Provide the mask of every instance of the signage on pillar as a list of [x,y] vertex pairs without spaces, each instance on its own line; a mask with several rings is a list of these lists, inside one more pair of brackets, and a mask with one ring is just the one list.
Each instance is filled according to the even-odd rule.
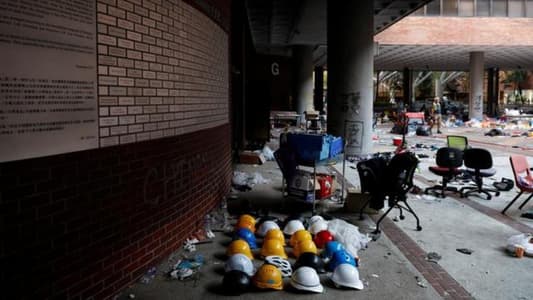
[[271,72],[273,76],[278,76],[280,73],[279,68],[279,64],[276,62],[275,62],[271,64]]
[[353,155],[359,153],[363,146],[363,142],[364,124],[362,121],[352,121],[346,120],[345,130],[346,142],[346,146],[345,153],[348,155]]
[[26,1],[4,1],[0,1],[0,66],[0,146],[0,162],[69,152],[94,148],[98,148],[97,74],[96,49],[96,1],[48,1],[28,0]]

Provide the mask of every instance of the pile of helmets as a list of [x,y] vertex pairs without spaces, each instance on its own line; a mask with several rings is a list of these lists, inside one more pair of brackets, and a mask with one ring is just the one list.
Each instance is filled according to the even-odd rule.
[[[324,289],[320,281],[320,274],[332,271],[331,279],[336,287],[345,287],[357,289],[362,289],[363,285],[359,278],[357,261],[345,249],[342,244],[334,240],[334,236],[327,230],[327,221],[320,216],[314,216],[309,219],[307,229],[304,225],[304,219],[300,216],[290,216],[284,221],[283,232],[275,219],[261,218],[258,223],[252,215],[244,214],[239,217],[233,235],[233,240],[229,245],[226,252],[228,259],[225,265],[225,273],[223,281],[224,288],[236,294],[240,294],[249,290],[251,286],[261,289],[283,290],[283,278],[290,278],[290,286],[300,291],[315,293],[322,293]],[[264,263],[255,271],[253,262],[254,258],[252,250],[259,249],[255,257],[264,259]],[[285,249],[289,245],[293,250],[289,252],[296,260],[292,267]],[[261,247],[258,247],[256,236],[263,239]],[[318,255],[321,248],[322,257]]]

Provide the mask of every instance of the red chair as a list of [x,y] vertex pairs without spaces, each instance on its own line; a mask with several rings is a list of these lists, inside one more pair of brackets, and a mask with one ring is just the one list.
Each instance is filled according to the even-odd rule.
[[515,197],[504,209],[501,213],[505,214],[506,210],[525,192],[532,194],[519,206],[520,210],[533,196],[533,177],[530,170],[526,157],[522,155],[510,155],[510,161],[513,171],[516,184],[520,191]]

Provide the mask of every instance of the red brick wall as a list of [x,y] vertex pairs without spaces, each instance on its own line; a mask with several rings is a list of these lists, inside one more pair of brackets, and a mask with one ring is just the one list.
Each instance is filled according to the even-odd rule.
[[[178,248],[191,231],[201,225],[204,214],[214,207],[229,190],[231,176],[230,143],[230,125],[218,127],[180,136],[127,145],[0,164],[0,176],[1,258],[3,262],[0,269],[2,285],[19,296],[10,299],[26,298],[43,299],[51,295],[60,298],[86,297],[93,296],[98,300],[112,295],[140,276],[147,268]],[[4,297],[10,294],[3,290]]]
[[[231,139],[228,121],[229,92],[228,75],[228,35],[221,23],[227,19],[228,1],[209,2],[212,9],[221,6],[222,18],[218,21],[182,1],[142,0],[98,0],[99,20],[99,96],[101,144],[104,148],[0,164],[0,281],[3,287],[2,294],[7,299],[88,299],[109,299],[130,283],[138,279],[148,268],[179,248],[190,232],[201,225],[205,213],[216,206],[229,189],[231,177]],[[127,17],[141,21],[145,29]],[[214,50],[221,52],[212,56]]]

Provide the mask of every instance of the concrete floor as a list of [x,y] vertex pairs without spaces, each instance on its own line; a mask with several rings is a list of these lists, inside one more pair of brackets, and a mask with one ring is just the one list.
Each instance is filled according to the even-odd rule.
[[[443,257],[436,263],[448,274],[475,299],[533,299],[533,288],[531,284],[533,265],[533,258],[526,257],[519,259],[508,255],[503,248],[508,237],[523,231],[533,232],[533,220],[521,218],[517,203],[507,211],[508,218],[498,213],[517,194],[515,189],[488,200],[474,196],[464,199],[451,195],[443,199],[410,194],[408,200],[421,219],[422,231],[416,231],[414,218],[407,214],[406,219],[399,222],[391,222],[392,226],[396,226],[419,246],[425,253],[436,252]],[[309,298],[324,299],[441,299],[443,294],[438,292],[424,276],[430,276],[417,264],[413,265],[410,253],[403,253],[393,241],[397,236],[387,236],[393,232],[384,229],[379,239],[369,243],[368,248],[360,252],[361,265],[359,269],[365,288],[360,291],[335,289],[326,275],[320,276],[326,291],[322,294],[301,294],[287,288],[283,291],[255,291],[239,296],[244,299]],[[213,244],[199,245],[196,253],[202,254],[206,260],[196,281],[170,281],[163,275],[169,264],[166,260],[159,265],[156,277],[148,284],[135,284],[121,293],[118,299],[128,299],[130,294],[137,299],[211,299],[225,296],[221,286],[223,272],[225,247],[230,240],[229,236],[218,232]],[[281,174],[275,162],[268,162],[260,166],[246,165],[236,165],[235,169],[250,173],[258,172],[272,183],[255,185],[252,191],[237,193],[237,199],[228,201],[228,209],[233,212],[250,207],[254,209],[267,209],[273,214],[282,217],[291,212],[302,210],[302,204],[281,196]],[[498,172],[494,177],[498,180],[502,177],[513,178],[508,159],[510,153],[526,154],[533,167],[533,138],[485,137],[482,129],[462,128],[446,129],[443,134],[436,137],[407,137],[409,145],[420,144],[442,146],[445,142],[445,134],[459,134],[468,136],[470,145],[488,148],[491,152]],[[422,158],[414,184],[424,188],[435,183],[440,179],[428,172],[428,166],[433,164],[435,152],[428,149],[415,149],[417,153],[428,154],[429,158]],[[353,214],[329,210],[329,214],[349,221],[358,226],[362,233],[370,233],[376,225],[369,217],[361,221]],[[375,151],[389,151],[393,149],[391,145],[392,137],[387,128],[378,128]],[[354,185],[358,185],[358,176],[353,163],[346,163],[345,179]],[[474,251],[470,256],[457,252],[456,248],[468,248]],[[533,200],[522,210],[533,209]],[[339,163],[333,167],[341,172],[343,165]],[[263,261],[255,260],[254,264],[259,267]],[[391,219],[398,214],[394,211],[389,215]],[[304,212],[310,217],[310,207]],[[454,298],[448,295],[444,292],[444,298]],[[325,206],[321,205],[317,210],[323,210]]]

